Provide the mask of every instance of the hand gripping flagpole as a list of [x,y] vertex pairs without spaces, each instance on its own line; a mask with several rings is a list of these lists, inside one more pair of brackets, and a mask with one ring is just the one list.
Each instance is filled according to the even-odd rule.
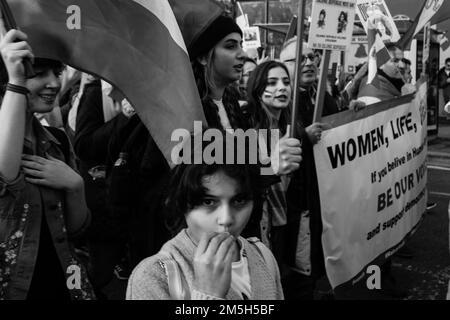
[[[13,15],[6,0],[0,0],[0,9],[6,31],[8,31],[12,29],[17,29],[17,26]],[[24,58],[23,62],[25,73],[26,78],[31,78],[35,76],[34,72],[33,67],[29,58]]]
[[302,62],[303,48],[303,36],[305,29],[304,25],[305,5],[306,0],[299,0],[299,5],[297,19],[297,37],[296,60],[296,68],[294,80],[294,91],[293,100],[291,121],[290,132],[290,137],[294,137],[295,130],[297,122],[298,113],[299,95],[299,88],[302,65],[301,62]]

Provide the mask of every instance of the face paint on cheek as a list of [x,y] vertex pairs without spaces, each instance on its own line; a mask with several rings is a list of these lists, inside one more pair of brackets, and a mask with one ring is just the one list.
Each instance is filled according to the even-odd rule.
[[270,91],[266,89],[263,94],[263,97],[269,99],[274,97],[275,92],[270,92]]

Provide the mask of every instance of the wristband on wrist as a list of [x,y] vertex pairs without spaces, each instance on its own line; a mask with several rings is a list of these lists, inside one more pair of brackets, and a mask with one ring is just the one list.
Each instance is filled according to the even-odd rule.
[[20,94],[26,95],[30,93],[30,92],[26,87],[12,84],[10,83],[8,83],[6,87],[6,90]]

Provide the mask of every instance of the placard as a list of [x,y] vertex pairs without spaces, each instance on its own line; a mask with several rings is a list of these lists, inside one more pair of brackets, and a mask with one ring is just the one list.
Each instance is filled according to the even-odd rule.
[[346,51],[351,42],[355,17],[355,10],[356,0],[350,0],[337,1],[333,0],[314,0],[313,2],[311,20],[309,35],[308,47],[315,49],[335,50],[340,51]]
[[375,13],[379,14],[382,19],[377,23],[378,30],[381,34],[381,39],[385,42],[396,42],[400,39],[400,35],[390,12],[384,0],[357,0],[356,11],[367,34],[368,31],[368,19],[371,14],[370,10],[375,10]]

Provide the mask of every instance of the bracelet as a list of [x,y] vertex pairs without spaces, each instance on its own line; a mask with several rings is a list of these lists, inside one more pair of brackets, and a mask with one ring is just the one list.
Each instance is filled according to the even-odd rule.
[[8,83],[5,89],[19,94],[28,95],[30,92],[26,87],[12,84],[10,83]]

